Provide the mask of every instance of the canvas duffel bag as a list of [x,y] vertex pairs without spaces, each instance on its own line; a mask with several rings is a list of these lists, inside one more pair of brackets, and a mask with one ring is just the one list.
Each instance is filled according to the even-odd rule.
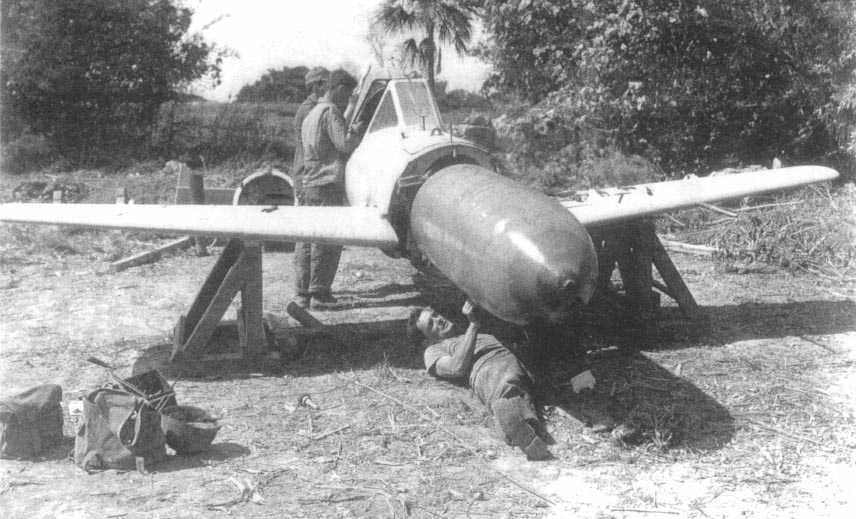
[[84,399],[82,423],[79,428],[75,439],[74,460],[77,465],[87,471],[106,469],[136,469],[144,473],[147,467],[162,460],[166,455],[164,434],[161,427],[161,415],[142,398],[120,389],[108,388],[101,388],[92,392]]
[[63,417],[61,408],[62,390],[60,386],[52,384],[38,386],[6,399],[0,400],[0,458],[34,458],[45,450],[61,442],[63,437],[62,430]]

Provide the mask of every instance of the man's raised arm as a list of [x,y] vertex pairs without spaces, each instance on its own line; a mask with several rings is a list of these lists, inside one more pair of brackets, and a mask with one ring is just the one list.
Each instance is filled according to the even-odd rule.
[[446,355],[439,358],[434,365],[434,369],[436,376],[443,378],[464,378],[468,376],[473,364],[474,352],[476,341],[480,327],[480,322],[478,317],[479,311],[468,299],[464,305],[462,311],[467,317],[469,321],[469,325],[464,335],[460,338],[451,355]]

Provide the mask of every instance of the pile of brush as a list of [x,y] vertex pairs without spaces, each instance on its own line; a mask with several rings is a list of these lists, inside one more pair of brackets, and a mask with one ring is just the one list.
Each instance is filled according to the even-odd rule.
[[[672,217],[669,230],[682,240],[716,247],[721,257],[731,261],[765,263],[793,270],[800,270],[835,279],[856,277],[856,190],[851,183],[834,192],[825,187],[811,187],[769,201],[745,200],[742,206],[722,211],[729,214],[724,217],[697,209]],[[688,223],[676,229],[673,224],[682,220]]]

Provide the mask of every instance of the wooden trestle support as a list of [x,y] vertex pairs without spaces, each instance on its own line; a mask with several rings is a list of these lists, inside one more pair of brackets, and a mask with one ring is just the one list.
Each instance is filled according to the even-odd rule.
[[[706,329],[707,320],[655,232],[654,222],[643,219],[595,229],[591,233],[598,254],[599,268],[598,284],[595,300],[609,299],[613,295],[612,276],[616,266],[620,274],[624,293],[621,319],[623,327],[628,329],[636,338],[654,338],[657,334],[658,321],[656,313],[660,303],[660,293],[666,294],[676,302],[684,318],[690,321],[693,327]],[[658,272],[662,282],[654,277],[653,268]]]
[[[262,250],[261,243],[230,239],[208,276],[186,314],[181,316],[175,330],[171,360],[195,360],[260,359],[272,350],[274,339],[263,318],[262,297]],[[205,352],[209,342],[220,326],[236,326],[241,351],[215,354]],[[241,296],[236,324],[221,323],[221,319],[239,291]]]
[[[232,239],[227,244],[186,314],[181,316],[175,330],[171,360],[224,360],[228,359],[261,360],[276,348],[277,340],[263,316],[262,299],[262,247],[260,243]],[[611,279],[616,266],[620,273],[624,291],[621,320],[622,327],[631,332],[635,339],[654,338],[658,324],[656,313],[661,299],[655,289],[674,299],[686,319],[701,327],[706,326],[706,319],[657,236],[652,222],[647,219],[597,229],[591,232],[598,255],[600,269],[595,301],[609,299],[614,293]],[[232,327],[236,325],[240,348],[239,352],[217,353],[207,352],[209,342],[220,327]],[[286,311],[303,325],[300,330],[292,328],[289,333],[308,334],[326,333],[323,326],[307,313],[292,303]],[[242,297],[236,323],[221,323],[222,317],[239,291]],[[653,271],[655,266],[662,282],[654,278]]]

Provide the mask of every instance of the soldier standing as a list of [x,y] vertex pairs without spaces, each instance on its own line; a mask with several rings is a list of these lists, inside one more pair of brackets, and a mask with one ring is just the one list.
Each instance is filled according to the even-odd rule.
[[294,118],[295,140],[293,163],[291,174],[295,183],[296,191],[300,191],[300,184],[303,166],[303,144],[301,130],[303,122],[308,114],[317,103],[326,90],[327,82],[329,78],[329,72],[326,68],[320,67],[315,67],[307,72],[305,76],[305,84],[310,90],[310,94],[301,104],[297,110]]
[[[359,142],[359,131],[348,132],[343,114],[349,99],[357,83],[355,78],[343,70],[335,70],[330,74],[326,92],[306,116],[301,127],[303,151],[302,184],[298,197],[300,205],[317,206],[337,206],[344,204],[344,177],[347,158]],[[326,309],[337,302],[331,292],[331,286],[337,270],[342,247],[333,245],[297,243],[295,249],[296,303],[305,308],[311,304],[314,309]]]

